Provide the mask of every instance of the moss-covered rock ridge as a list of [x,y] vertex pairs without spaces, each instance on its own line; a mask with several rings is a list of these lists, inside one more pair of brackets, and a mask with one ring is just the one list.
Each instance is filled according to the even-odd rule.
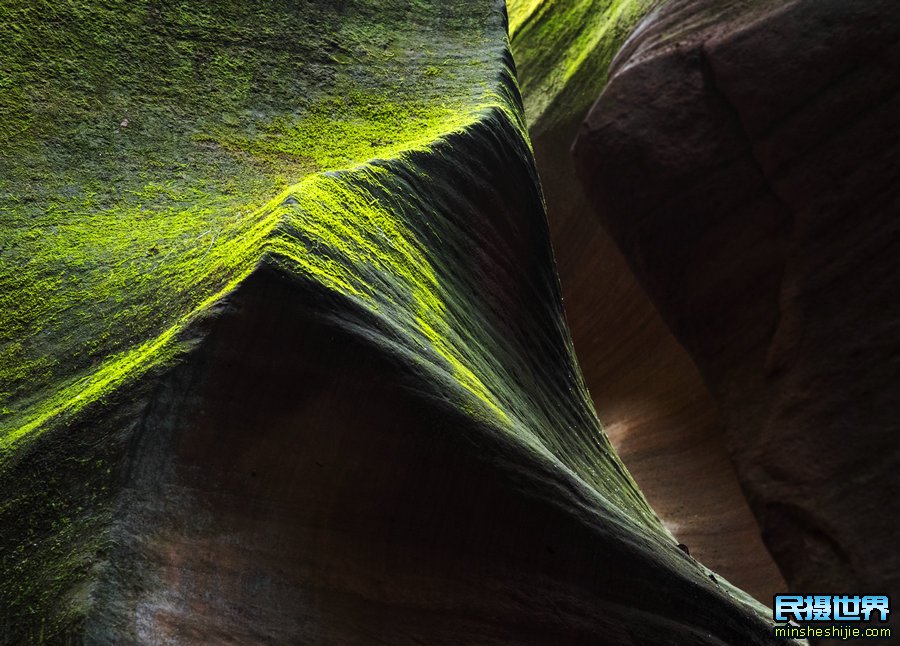
[[[615,643],[623,629],[645,644],[675,627],[681,643],[720,643],[750,634],[748,643],[768,643],[768,630],[750,603],[677,550],[614,453],[600,428],[573,356],[550,252],[542,200],[509,51],[505,6],[492,1],[369,0],[243,3],[76,2],[27,3],[4,0],[0,113],[0,299],[0,491],[0,643],[192,643],[210,641],[457,643],[488,634],[496,644],[561,638]],[[331,437],[340,439],[328,460],[315,455]]]

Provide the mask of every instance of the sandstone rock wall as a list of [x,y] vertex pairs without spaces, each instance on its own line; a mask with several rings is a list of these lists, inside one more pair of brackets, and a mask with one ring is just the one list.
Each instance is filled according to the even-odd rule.
[[792,589],[804,592],[845,590],[898,593],[897,510],[898,501],[897,371],[900,342],[896,293],[900,274],[898,213],[900,13],[895,2],[773,2],[735,3],[682,1],[665,3],[645,20],[615,60],[608,84],[580,131],[574,152],[584,185],[603,223],[675,335],[691,353],[722,412],[729,450],[766,541]]
[[[603,427],[651,505],[679,542],[686,544],[695,558],[769,605],[772,595],[785,589],[785,583],[759,537],[759,527],[744,498],[722,436],[722,425],[716,406],[690,356],[671,333],[598,218],[577,177],[570,148],[590,104],[605,85],[609,63],[640,19],[655,3],[548,3],[511,2],[512,45],[525,96],[526,114],[547,207],[550,233],[575,350]],[[608,189],[625,198],[643,190],[642,179],[612,180]],[[568,76],[555,73],[552,66],[567,60],[580,62]]]

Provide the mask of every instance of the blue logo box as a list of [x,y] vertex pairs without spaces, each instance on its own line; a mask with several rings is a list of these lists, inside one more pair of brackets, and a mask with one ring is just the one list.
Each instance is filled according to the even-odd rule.
[[784,595],[775,595],[773,613],[775,622],[858,621],[887,621],[890,613],[890,601],[888,596],[871,595],[867,596],[855,595]]

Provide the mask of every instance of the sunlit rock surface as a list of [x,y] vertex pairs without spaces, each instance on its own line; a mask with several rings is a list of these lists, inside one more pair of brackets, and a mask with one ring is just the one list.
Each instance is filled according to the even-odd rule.
[[[597,217],[578,180],[570,149],[582,120],[605,84],[609,65],[624,41],[655,3],[643,0],[566,2],[513,0],[509,3],[513,51],[525,99],[525,109],[547,207],[552,241],[575,350],[604,429],[648,500],[678,541],[688,546],[691,555],[769,605],[773,594],[786,590],[784,582],[760,538],[758,525],[747,505],[722,439],[722,424],[711,397],[688,353],[673,337]],[[610,182],[610,189],[625,199],[644,190],[641,178],[628,182]]]
[[9,71],[2,99],[2,430],[0,448],[0,641],[5,644],[53,643],[764,644],[773,642],[761,608],[679,550],[648,506],[601,431],[571,349],[552,260],[543,206],[507,48],[505,11],[499,2],[359,2],[245,3],[5,3],[4,55]]
[[897,550],[899,469],[897,372],[900,343],[897,289],[900,282],[898,196],[900,117],[897,68],[900,61],[900,6],[892,2],[717,2],[667,2],[642,24],[613,64],[611,80],[589,116],[575,146],[578,168],[598,213],[676,336],[690,351],[723,412],[729,448],[768,545],[793,589],[805,591],[857,590],[896,596],[900,582],[900,554]]

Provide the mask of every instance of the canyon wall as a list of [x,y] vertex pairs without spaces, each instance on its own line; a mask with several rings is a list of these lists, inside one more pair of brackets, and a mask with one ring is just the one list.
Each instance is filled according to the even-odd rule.
[[[723,440],[721,420],[715,402],[691,358],[666,325],[598,217],[579,180],[570,149],[582,121],[606,82],[609,63],[644,16],[658,3],[644,1],[620,2],[518,2],[510,2],[512,46],[525,99],[526,114],[546,203],[552,243],[574,347],[598,415],[610,440],[667,528],[698,559],[766,604],[787,586],[759,537],[759,527],[747,504]],[[645,189],[640,177],[624,181],[614,176],[605,186],[624,199]],[[612,155],[607,161],[613,167],[617,161]]]
[[604,225],[670,329],[690,353],[721,410],[729,452],[765,540],[792,589],[809,593],[844,591],[898,594],[897,507],[898,493],[897,372],[900,343],[897,286],[900,279],[898,207],[900,15],[896,2],[665,2],[645,19],[613,62],[610,79],[578,135],[574,153],[584,187]]
[[649,506],[601,430],[574,356],[554,267],[544,208],[508,47],[504,6],[496,2],[372,1],[269,3],[248,10],[244,3],[82,3],[13,7],[17,28],[4,34],[16,90],[3,95],[2,404],[0,447],[0,639],[1,643],[375,643],[772,644],[764,609],[682,551]]

